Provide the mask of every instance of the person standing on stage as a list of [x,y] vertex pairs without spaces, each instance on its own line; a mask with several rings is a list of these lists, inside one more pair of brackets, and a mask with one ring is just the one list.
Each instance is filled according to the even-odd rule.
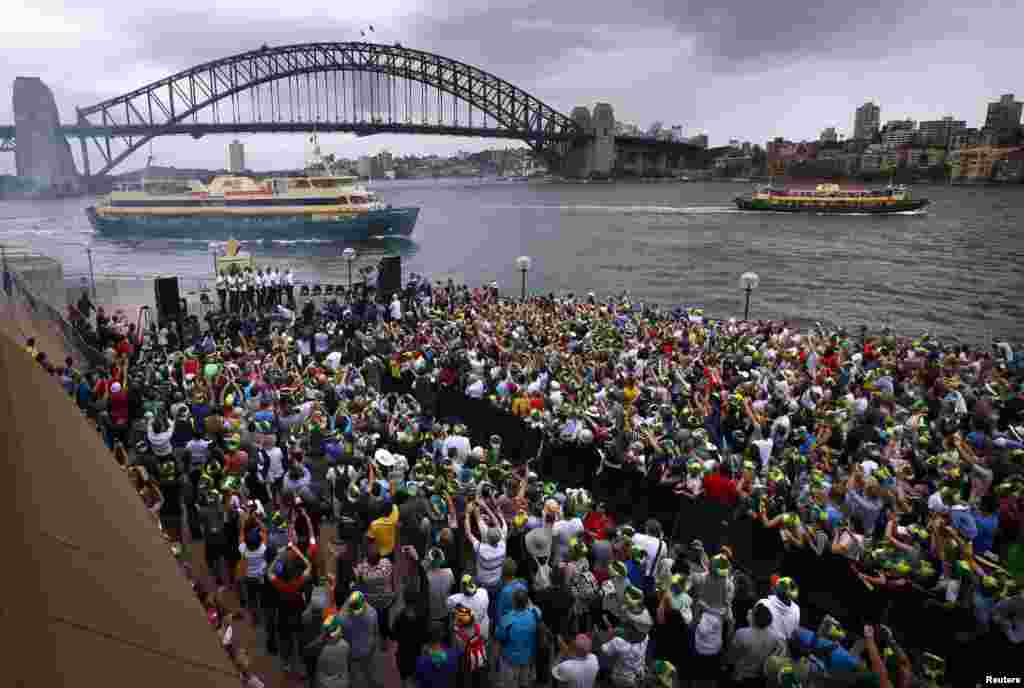
[[253,312],[255,309],[255,276],[252,267],[247,267],[245,272],[246,292],[246,313]]
[[280,304],[280,289],[281,275],[276,267],[272,269],[270,274],[271,288],[271,305],[276,306]]
[[295,310],[296,306],[294,294],[294,288],[295,284],[294,277],[292,270],[288,267],[283,279],[285,288],[287,292],[289,303],[289,307],[291,310]]
[[219,299],[220,309],[222,313],[226,312],[227,306],[228,282],[228,277],[225,271],[221,270],[217,276],[216,281],[216,291]]
[[229,300],[230,312],[235,315],[238,312],[239,304],[239,286],[240,278],[234,271],[228,276],[227,281],[229,293]]

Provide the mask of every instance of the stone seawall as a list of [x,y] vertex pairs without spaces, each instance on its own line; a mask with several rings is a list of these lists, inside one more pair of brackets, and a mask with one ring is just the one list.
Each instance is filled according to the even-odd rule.
[[68,305],[63,266],[59,261],[39,254],[23,246],[15,244],[1,244],[9,269],[17,274],[21,281],[35,296],[58,312],[64,314]]

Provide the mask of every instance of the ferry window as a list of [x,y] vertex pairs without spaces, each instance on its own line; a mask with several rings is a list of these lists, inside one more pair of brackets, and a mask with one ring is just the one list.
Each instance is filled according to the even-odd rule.
[[350,200],[354,204],[364,204],[368,202],[367,196],[352,196]]
[[311,181],[314,188],[322,189],[326,189],[335,188],[337,185],[336,181],[331,179],[315,179]]
[[289,187],[292,188],[301,189],[305,188],[306,189],[310,188],[309,180],[303,179],[297,179],[289,182]]

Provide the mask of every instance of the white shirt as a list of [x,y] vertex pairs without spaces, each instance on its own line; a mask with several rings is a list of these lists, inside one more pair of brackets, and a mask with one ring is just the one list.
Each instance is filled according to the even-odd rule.
[[861,468],[864,473],[868,477],[870,477],[874,471],[878,469],[879,465],[878,463],[872,460],[866,460],[861,463]]
[[928,507],[930,512],[946,513],[949,511],[949,507],[945,504],[939,491],[937,491],[931,495],[928,500]]
[[755,440],[751,443],[757,447],[763,468],[766,467],[770,461],[774,445],[773,439],[769,438],[767,439]]
[[393,299],[390,305],[390,317],[394,320],[400,320],[402,317],[402,310],[400,301],[396,299]]
[[759,601],[772,612],[773,618],[770,630],[784,640],[788,640],[800,624],[800,609],[796,602],[791,602],[787,605],[778,599],[774,594]]
[[265,559],[266,545],[261,543],[256,550],[250,550],[245,543],[239,543],[239,551],[245,559],[246,563],[246,577],[251,578],[262,578],[266,570],[267,565]]
[[558,681],[565,684],[569,688],[593,688],[600,667],[596,655],[591,653],[584,658],[571,658],[563,661],[552,668],[552,676]]
[[340,366],[342,355],[340,352],[335,351],[328,354],[325,358],[326,365],[332,370],[336,371]]
[[285,280],[288,286],[294,286],[294,277],[293,273],[289,270],[285,275]]
[[[646,572],[647,575],[652,575],[657,564],[656,557],[663,559],[669,554],[669,547],[667,543],[644,533],[636,533],[633,537],[632,542],[633,546],[637,546],[642,548],[647,552],[647,556],[645,560]],[[659,542],[661,543],[661,555],[658,554]]]
[[616,657],[616,670],[620,666],[625,671],[639,677],[644,675],[648,639],[646,635],[641,642],[632,644],[620,637],[614,637],[602,646],[602,651],[607,655]]
[[468,386],[465,391],[467,397],[475,399],[481,399],[485,390],[484,384],[479,379]]
[[577,518],[563,520],[555,522],[552,529],[553,542],[556,544],[552,551],[557,562],[566,561],[569,551],[569,542],[573,537],[577,537],[585,530],[581,519]]
[[473,612],[475,621],[480,625],[480,632],[483,639],[489,638],[489,618],[488,614],[489,598],[486,588],[478,587],[476,593],[471,597],[461,593],[457,593],[448,597],[447,607],[450,612],[460,605],[467,607]]
[[458,435],[452,435],[445,440],[444,445],[444,456],[447,457],[449,448],[453,446],[456,450],[457,461],[460,463],[465,463],[471,451],[470,440],[466,437]]
[[283,465],[283,450],[276,446],[273,446],[266,450],[269,459],[268,480],[274,481],[282,477],[285,472]]

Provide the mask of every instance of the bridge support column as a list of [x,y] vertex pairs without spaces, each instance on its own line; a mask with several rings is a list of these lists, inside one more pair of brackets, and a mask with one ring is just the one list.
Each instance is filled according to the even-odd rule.
[[591,174],[600,177],[610,177],[615,167],[616,156],[615,139],[615,119],[612,106],[606,103],[599,103],[595,106],[592,119],[594,138],[590,144],[591,152]]
[[62,191],[76,191],[81,184],[67,140],[58,134],[60,120],[55,100],[51,90],[37,77],[16,77],[13,87],[13,104],[17,141],[15,156],[16,169],[18,176],[32,179],[41,191],[57,190]]
[[87,178],[91,176],[87,143],[85,138],[80,138],[79,140],[81,148],[83,171],[83,175]]

